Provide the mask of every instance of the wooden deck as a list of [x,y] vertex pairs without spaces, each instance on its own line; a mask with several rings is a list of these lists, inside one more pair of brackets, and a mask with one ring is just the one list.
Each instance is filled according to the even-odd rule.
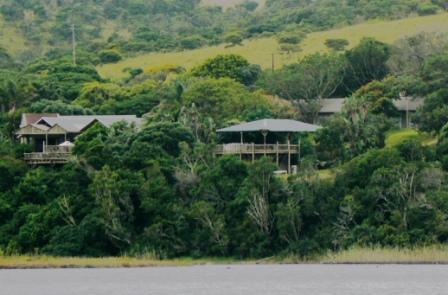
[[44,152],[28,153],[24,153],[24,160],[30,165],[51,165],[64,164],[68,163],[72,156],[72,147],[48,146],[46,146]]
[[215,149],[215,154],[219,155],[234,154],[238,154],[245,155],[247,154],[252,155],[269,154],[273,155],[280,154],[300,154],[300,149],[299,145],[277,144],[265,144],[267,145],[261,144],[225,144],[223,145],[218,145]]

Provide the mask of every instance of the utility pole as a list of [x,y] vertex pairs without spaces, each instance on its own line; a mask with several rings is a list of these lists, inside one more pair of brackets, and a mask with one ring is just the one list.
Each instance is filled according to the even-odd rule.
[[73,22],[71,26],[72,36],[72,50],[73,60],[73,64],[75,67],[77,63],[76,56],[76,36],[75,25]]
[[[271,58],[272,66],[271,64],[272,68],[272,73],[276,72],[275,71],[275,55],[276,54],[272,53]],[[273,99],[277,98],[276,97],[275,91],[273,91]]]

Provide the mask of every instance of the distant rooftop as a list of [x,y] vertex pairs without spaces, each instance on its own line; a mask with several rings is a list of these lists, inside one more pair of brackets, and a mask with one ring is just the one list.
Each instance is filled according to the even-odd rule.
[[[346,98],[329,98],[327,99],[322,99],[322,105],[321,109],[319,113],[324,114],[332,114],[341,112],[343,108]],[[399,111],[405,111],[407,110],[412,111],[416,111],[424,102],[423,98],[415,97],[417,98],[411,97],[404,97],[392,102]]]
[[298,121],[285,119],[265,119],[261,120],[245,123],[218,130],[219,133],[232,132],[247,132],[262,131],[266,130],[270,132],[292,132],[296,133],[301,132],[314,132],[321,128],[320,126],[310,124]]
[[332,98],[330,99],[322,99],[322,107],[320,111],[320,113],[325,113],[329,114],[341,112],[344,104],[345,102],[345,98]]

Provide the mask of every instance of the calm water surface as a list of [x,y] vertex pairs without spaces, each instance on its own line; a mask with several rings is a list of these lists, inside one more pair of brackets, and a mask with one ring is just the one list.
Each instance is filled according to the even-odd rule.
[[355,265],[306,265],[290,266],[270,265],[266,266],[256,265],[252,266],[211,266],[123,269],[73,269],[51,270],[0,270],[0,295],[82,295],[156,295],[160,294],[211,295],[217,294],[222,295],[240,294],[249,295],[278,294],[330,295],[364,295],[368,294],[383,295],[395,294],[400,295],[429,295],[448,294],[448,266],[408,266],[390,265],[386,266],[366,265],[361,266]]

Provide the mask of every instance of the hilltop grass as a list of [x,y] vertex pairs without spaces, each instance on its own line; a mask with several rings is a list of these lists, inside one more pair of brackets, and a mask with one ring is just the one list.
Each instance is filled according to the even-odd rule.
[[328,51],[325,45],[325,40],[332,38],[340,38],[347,39],[350,43],[349,48],[356,46],[363,37],[373,37],[381,41],[388,43],[392,43],[400,38],[422,32],[448,32],[448,13],[429,16],[408,18],[394,21],[373,21],[357,25],[340,28],[327,31],[319,32],[309,34],[301,46],[301,52],[287,54],[279,51],[279,47],[275,37],[269,37],[246,40],[242,46],[226,47],[225,45],[215,46],[178,52],[162,53],[152,53],[139,55],[135,57],[127,58],[120,62],[113,64],[102,65],[97,68],[102,76],[108,78],[120,78],[126,75],[123,71],[125,68],[132,67],[146,68],[147,67],[158,67],[170,64],[179,65],[189,69],[209,58],[213,57],[219,54],[230,53],[241,55],[246,58],[252,63],[259,64],[264,68],[268,68],[272,66],[272,62],[271,55],[275,54],[275,63],[277,67],[297,61],[301,57],[311,53]]
[[399,130],[394,130],[389,132],[386,137],[386,147],[394,147],[406,140],[411,139],[415,139],[419,141],[424,145],[433,145],[437,143],[437,139],[427,133],[421,132],[415,129],[401,129]]

